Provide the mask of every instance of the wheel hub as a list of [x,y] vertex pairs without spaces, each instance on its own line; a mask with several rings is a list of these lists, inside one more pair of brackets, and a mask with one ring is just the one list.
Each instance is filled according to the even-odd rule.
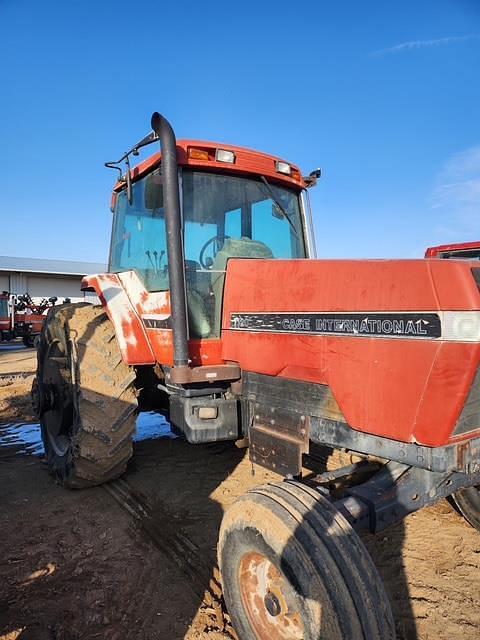
[[264,601],[265,607],[270,615],[274,617],[281,613],[281,606],[280,602],[274,593],[269,590],[265,596]]
[[71,382],[71,360],[66,354],[68,349],[57,338],[49,344],[46,352],[42,359],[41,371],[38,382],[32,387],[32,398],[35,409],[40,417],[42,426],[47,436],[48,446],[52,448],[58,456],[63,456],[68,452],[71,442],[72,427],[74,423],[74,413],[73,390]]
[[302,640],[304,636],[304,626],[302,620],[298,595],[294,587],[280,570],[263,554],[256,552],[251,552],[244,555],[240,561],[239,572],[240,589],[243,605],[250,625],[259,640]]

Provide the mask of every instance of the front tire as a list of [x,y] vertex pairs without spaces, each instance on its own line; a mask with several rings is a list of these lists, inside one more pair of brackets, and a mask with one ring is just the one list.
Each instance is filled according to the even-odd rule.
[[454,493],[453,493],[452,497],[458,509],[467,522],[479,531],[480,531],[480,486],[474,486],[461,489]]
[[136,396],[134,387],[135,371],[123,362],[112,325],[102,307],[80,303],[53,307],[48,313],[38,346],[38,368],[32,391],[35,408],[39,415],[47,462],[52,473],[62,485],[72,489],[98,485],[118,477],[123,473],[132,454],[132,438],[135,428]]
[[226,513],[221,526],[218,551],[225,601],[236,632],[241,640],[392,640],[395,636],[393,617],[384,587],[373,563],[362,542],[346,520],[331,503],[312,489],[297,482],[289,481],[255,488],[240,498]]

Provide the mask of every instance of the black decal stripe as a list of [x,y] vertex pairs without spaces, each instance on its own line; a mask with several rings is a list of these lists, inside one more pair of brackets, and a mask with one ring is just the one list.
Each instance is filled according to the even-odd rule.
[[232,313],[230,317],[230,328],[234,330],[241,330],[280,333],[289,333],[313,335],[358,336],[417,338],[425,338],[429,339],[441,337],[441,323],[439,315],[435,313],[363,313]]

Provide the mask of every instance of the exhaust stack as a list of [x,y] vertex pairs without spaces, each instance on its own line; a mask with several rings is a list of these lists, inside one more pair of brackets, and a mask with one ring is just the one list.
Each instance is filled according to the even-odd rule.
[[164,200],[167,241],[167,250],[171,305],[171,316],[173,336],[174,368],[188,367],[189,358],[188,349],[188,318],[187,314],[182,225],[180,206],[176,140],[174,132],[169,122],[159,112],[154,112],[151,119],[151,127],[160,140],[162,170],[164,190]]

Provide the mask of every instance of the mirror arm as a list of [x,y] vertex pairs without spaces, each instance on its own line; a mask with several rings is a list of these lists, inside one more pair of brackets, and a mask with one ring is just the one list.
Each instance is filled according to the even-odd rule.
[[121,167],[117,166],[118,163],[116,162],[108,162],[104,163],[104,165],[105,167],[114,169],[119,171],[119,180],[121,180],[122,176],[122,171]]
[[320,178],[322,173],[320,168],[317,168],[317,169],[311,172],[308,176],[304,176],[302,177],[305,183],[307,189],[316,186],[317,182]]

